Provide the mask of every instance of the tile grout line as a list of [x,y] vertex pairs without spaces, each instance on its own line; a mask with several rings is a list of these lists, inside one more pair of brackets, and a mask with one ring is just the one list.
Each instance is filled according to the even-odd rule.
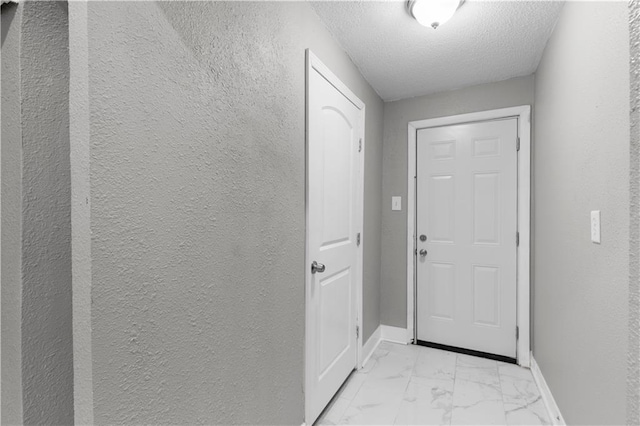
[[395,414],[393,424],[396,425],[397,423],[398,416],[400,415],[400,411],[402,407],[402,402],[403,402],[410,383],[413,376],[413,373],[416,367],[420,352],[419,353],[419,349],[417,352],[418,354],[415,359],[410,372],[409,375],[409,380],[408,380],[402,395],[402,398],[400,404],[397,409],[396,416]]
[[505,421],[505,425],[508,425],[509,423],[507,419],[507,415],[505,405],[504,397],[504,393],[502,385],[503,379],[502,381],[502,376],[500,373],[499,363],[498,365],[496,361],[496,367],[498,375],[498,379],[500,388],[501,399],[503,414],[504,412]]
[[[528,410],[540,420],[541,424],[552,424],[552,419],[544,403],[541,391],[532,374],[531,369],[527,369],[529,377],[525,378],[521,378],[516,376],[510,376],[506,375],[505,377],[510,377],[514,382],[523,381],[529,382],[535,389],[537,396],[538,397],[531,401],[527,397],[527,395],[522,392],[514,385],[517,394],[515,398],[518,401],[513,403],[517,408],[510,410],[511,412],[523,409]],[[540,415],[530,408],[538,401],[542,401],[545,408],[544,411],[545,418],[540,417]],[[507,411],[505,407],[505,414]],[[506,403],[503,398],[504,403]]]
[[451,399],[451,413],[449,419],[449,425],[452,425],[454,408],[455,408],[455,403],[454,405],[456,388],[457,376],[458,366],[459,354],[455,353],[454,352],[455,360],[454,366],[453,383],[453,387]]
[[348,398],[349,403],[344,411],[340,417],[337,423],[339,425],[343,424],[343,420],[344,420],[346,414],[352,406],[355,399],[362,386],[367,379],[368,378],[368,372],[366,373],[362,373],[366,376],[364,379],[353,393],[353,397],[349,399]]

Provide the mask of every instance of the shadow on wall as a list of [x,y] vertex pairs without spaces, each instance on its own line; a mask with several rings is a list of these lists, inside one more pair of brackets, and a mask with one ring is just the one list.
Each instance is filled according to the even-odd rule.
[[16,15],[18,5],[15,3],[4,3],[0,6],[1,8],[2,18],[1,37],[1,42],[3,47],[9,30],[13,24],[13,21]]
[[[3,355],[2,359],[3,403],[3,423],[48,424],[68,424],[73,422],[73,370],[71,266],[71,226],[69,110],[69,34],[67,2],[26,2],[2,5],[2,48],[10,48],[11,61],[3,60],[2,87],[3,116],[2,171],[2,339]],[[11,121],[5,121],[5,105],[11,96],[15,96],[10,104]]]

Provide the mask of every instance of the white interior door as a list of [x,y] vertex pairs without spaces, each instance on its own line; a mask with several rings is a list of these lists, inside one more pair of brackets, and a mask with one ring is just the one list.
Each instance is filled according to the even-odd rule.
[[[356,330],[358,310],[357,286],[361,285],[361,263],[359,234],[361,230],[362,204],[361,160],[364,117],[364,105],[347,90],[315,57],[311,57],[308,73],[308,135],[307,158],[308,181],[307,198],[307,268],[306,403],[306,424],[312,424],[357,365],[357,341]],[[316,262],[319,266],[312,271],[312,262]]]
[[517,178],[517,119],[508,119],[421,129],[417,135],[417,201],[416,205],[417,245],[417,340],[516,358],[516,342]]

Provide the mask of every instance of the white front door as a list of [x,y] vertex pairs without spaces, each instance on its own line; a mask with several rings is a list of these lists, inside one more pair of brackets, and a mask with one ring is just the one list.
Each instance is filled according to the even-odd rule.
[[[361,263],[359,234],[361,230],[362,204],[361,160],[364,117],[364,107],[332,73],[310,54],[308,73],[308,135],[307,158],[308,181],[307,198],[307,273],[306,301],[307,315],[306,340],[306,424],[312,424],[357,365],[357,286],[361,284]],[[313,261],[318,265],[312,270]]]
[[517,162],[517,140],[518,120],[508,119],[421,129],[417,135],[417,210],[416,214],[417,236],[417,340],[508,357],[516,358],[516,300]]

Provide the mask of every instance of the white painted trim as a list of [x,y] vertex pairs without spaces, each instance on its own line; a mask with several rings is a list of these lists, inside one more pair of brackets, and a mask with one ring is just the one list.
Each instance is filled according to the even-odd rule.
[[517,342],[517,361],[520,366],[530,367],[530,213],[531,177],[531,106],[521,106],[408,122],[407,222],[407,329],[411,340],[415,337],[415,222],[416,196],[415,191],[416,161],[416,136],[419,129],[512,117],[518,118],[518,135],[520,139],[520,150],[518,154],[518,231],[520,235],[520,244],[517,251],[517,323],[519,330],[519,338]]
[[364,102],[359,99],[326,65],[309,49],[306,49],[307,57],[307,66],[316,70],[333,86],[360,110],[364,110],[365,106]]
[[415,252],[417,248],[416,221],[416,170],[417,166],[416,162],[417,148],[417,127],[413,127],[416,122],[408,122],[408,140],[407,195],[407,272],[407,331],[410,338],[415,342],[417,338],[415,325],[416,321],[415,303],[416,297],[416,271]]
[[410,338],[408,334],[408,329],[404,328],[397,327],[385,325],[380,325],[381,333],[381,340],[387,341],[395,343],[406,344],[410,343]]
[[310,336],[309,305],[309,286],[311,281],[309,248],[308,244],[309,238],[308,217],[308,150],[309,106],[308,102],[310,89],[309,84],[309,75],[313,68],[360,110],[362,119],[358,129],[362,140],[362,150],[360,154],[360,172],[358,178],[358,183],[356,217],[357,221],[356,227],[361,234],[361,243],[357,252],[357,257],[355,269],[356,283],[356,323],[360,331],[356,343],[356,358],[354,368],[360,368],[362,364],[363,342],[363,278],[364,224],[364,163],[366,143],[365,134],[366,105],[309,49],[306,49],[305,86],[305,208],[305,298],[305,360],[304,364],[305,390],[305,421],[307,420],[308,414],[307,410],[308,402],[306,398],[309,394],[306,390],[309,385],[306,378],[310,377],[307,358]]
[[364,367],[364,366],[368,361],[382,340],[381,337],[381,326],[379,326],[369,338],[363,347],[362,354],[361,362],[359,364],[359,369]]
[[531,366],[531,370],[533,377],[540,392],[551,421],[553,425],[564,426],[566,424],[557,405],[540,369],[532,354],[530,356]]

